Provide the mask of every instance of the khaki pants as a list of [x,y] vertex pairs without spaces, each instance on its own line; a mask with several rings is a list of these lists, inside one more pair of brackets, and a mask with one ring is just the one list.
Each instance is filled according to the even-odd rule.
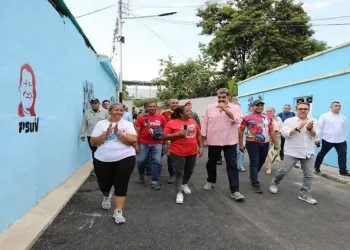
[[[269,150],[265,163],[265,166],[266,170],[271,169],[271,166],[274,160],[279,156],[280,152],[280,148],[276,151],[274,148],[274,144],[270,137]],[[276,135],[278,142],[279,148],[281,144],[281,135],[280,133],[276,134]]]

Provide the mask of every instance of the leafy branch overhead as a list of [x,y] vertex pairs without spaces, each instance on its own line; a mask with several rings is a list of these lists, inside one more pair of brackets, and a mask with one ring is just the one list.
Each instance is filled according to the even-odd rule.
[[222,73],[229,77],[236,77],[239,81],[273,68],[286,64],[291,64],[300,61],[305,57],[314,53],[327,49],[327,43],[313,39],[311,38],[314,33],[309,22],[310,18],[304,10],[301,3],[294,3],[293,0],[261,0],[257,1],[247,0],[231,0],[224,4],[220,4],[213,2],[208,2],[205,7],[198,10],[197,15],[201,20],[198,25],[202,30],[201,35],[213,36],[212,40],[204,49],[205,53],[211,56],[214,62],[223,62],[223,68]]
[[183,99],[203,97],[215,95],[218,88],[225,86],[225,79],[218,75],[214,67],[205,59],[201,57],[197,59],[190,59],[183,63],[175,63],[171,56],[166,60],[160,60],[161,69],[158,78],[152,80],[152,85],[160,87],[157,95],[160,100],[166,102],[171,98]]

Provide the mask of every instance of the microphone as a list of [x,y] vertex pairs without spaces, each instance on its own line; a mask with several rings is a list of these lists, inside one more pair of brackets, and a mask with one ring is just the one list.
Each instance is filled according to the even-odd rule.
[[[187,131],[187,125],[184,125],[183,128],[184,131]],[[186,134],[183,138],[183,140],[186,140]]]

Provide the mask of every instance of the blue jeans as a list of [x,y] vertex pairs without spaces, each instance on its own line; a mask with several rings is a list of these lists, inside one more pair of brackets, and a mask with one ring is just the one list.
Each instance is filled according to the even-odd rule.
[[257,185],[259,184],[258,175],[260,171],[260,170],[264,164],[269,150],[269,143],[262,143],[247,141],[246,144],[246,148],[248,152],[250,163],[250,178],[252,185]]
[[161,162],[163,146],[162,144],[141,144],[139,145],[141,153],[140,155],[138,168],[140,176],[145,174],[146,165],[149,155],[151,156],[152,172],[152,181],[155,182],[159,182],[161,171]]
[[238,145],[237,148],[237,166],[238,170],[240,170],[244,168],[244,153],[243,153],[240,151]]

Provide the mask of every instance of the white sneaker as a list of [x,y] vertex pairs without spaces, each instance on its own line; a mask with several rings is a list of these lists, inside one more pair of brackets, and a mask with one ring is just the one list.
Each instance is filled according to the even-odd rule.
[[272,170],[271,172],[271,169],[267,169],[266,172],[266,174],[271,174]]
[[236,199],[234,200],[241,201],[245,199],[245,197],[239,192],[235,192],[231,194],[231,198]]
[[214,188],[215,184],[210,182],[207,182],[203,188],[208,191],[212,190]]
[[114,218],[116,223],[118,224],[122,224],[126,222],[124,221],[126,221],[124,217],[123,218],[122,210],[115,209],[117,210],[114,211],[113,218]]
[[111,201],[112,193],[110,193],[109,197],[103,197],[102,206],[101,204],[102,208],[102,209],[109,210],[111,207]]
[[182,193],[177,193],[176,199],[176,203],[179,204],[183,204],[184,197]]
[[314,204],[313,205],[317,204],[317,202],[311,195],[301,194],[298,196],[298,200],[299,199],[306,202],[310,204]]
[[273,182],[270,184],[270,188],[269,189],[271,193],[276,194],[278,193],[278,189],[277,185]]
[[191,194],[191,190],[189,189],[188,184],[184,184],[186,185],[182,185],[182,189],[185,194]]

